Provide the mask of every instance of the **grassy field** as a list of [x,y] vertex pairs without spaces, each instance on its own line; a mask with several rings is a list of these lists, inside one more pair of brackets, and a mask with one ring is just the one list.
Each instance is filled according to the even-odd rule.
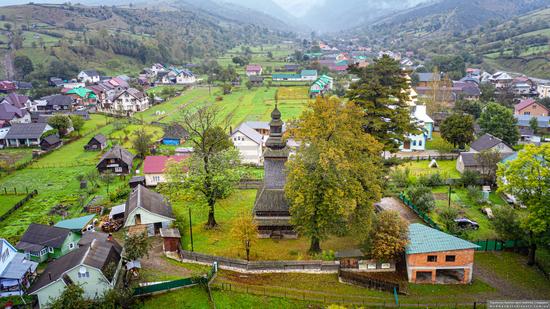
[[162,138],[163,134],[164,134],[162,128],[156,126],[144,125],[137,125],[131,124],[133,125],[127,125],[121,130],[114,132],[109,135],[109,139],[114,142],[116,140],[118,144],[131,151],[136,152],[132,148],[132,142],[134,138],[135,132],[142,129],[148,134],[152,137],[152,141],[157,141]]
[[156,121],[166,123],[178,120],[181,114],[181,110],[187,107],[191,108],[205,103],[209,101],[213,101],[213,96],[210,96],[208,88],[195,88],[185,91],[182,95],[152,107],[144,112],[137,113],[134,117],[138,119],[142,119],[146,122],[152,122]]
[[39,194],[31,200],[7,219],[0,223],[0,235],[14,242],[26,229],[30,223],[47,223],[51,220],[56,221],[62,218],[56,215],[50,217],[48,213],[51,208],[57,205],[63,205],[69,207],[69,216],[76,216],[81,214],[81,203],[91,200],[95,195],[102,196],[106,204],[110,204],[108,193],[109,188],[111,192],[120,186],[126,187],[126,180],[122,178],[117,178],[109,185],[101,181],[98,182],[99,187],[92,191],[80,189],[76,176],[95,171],[95,165],[101,154],[97,152],[85,152],[83,147],[95,134],[100,133],[107,135],[114,131],[113,123],[97,130],[97,126],[106,120],[100,116],[94,116],[86,124],[83,131],[89,132],[81,138],[50,153],[39,159],[28,167],[13,173],[0,179],[0,187],[15,188],[20,192],[24,192],[25,188],[38,190]]
[[3,188],[0,188],[0,215],[2,215],[5,213],[17,203],[22,200],[25,196],[26,195],[4,195],[3,192],[4,194]]
[[427,175],[438,173],[445,179],[452,178],[460,178],[460,173],[456,169],[456,161],[437,161],[439,168],[429,168],[430,161],[423,160],[425,161],[412,161],[404,163],[399,166],[399,169],[409,169],[410,172],[413,178],[417,178],[418,176]]
[[[181,224],[180,230],[188,230],[188,207],[192,208],[194,250],[198,252],[240,258],[245,258],[245,251],[240,249],[239,241],[231,235],[230,231],[236,219],[241,214],[250,214],[253,208],[256,190],[241,190],[217,204],[216,217],[219,227],[215,229],[205,229],[204,225],[207,220],[207,208],[189,203],[174,203],[174,211],[178,220]],[[311,259],[307,252],[309,242],[308,238],[301,237],[293,240],[258,239],[251,249],[251,260],[263,260],[286,259],[294,260]],[[357,246],[357,241],[352,237],[346,237],[338,238],[334,237],[322,242],[321,247],[326,250],[339,250]],[[187,232],[182,237],[183,247],[190,250],[190,240]]]
[[[459,210],[459,216],[468,218],[477,222],[480,227],[478,230],[469,230],[466,234],[469,239],[474,240],[496,239],[497,235],[492,225],[491,220],[480,210],[484,207],[488,207],[494,210],[500,207],[508,207],[499,195],[494,192],[491,192],[489,198],[491,205],[480,205],[469,197],[467,189],[463,188],[453,188],[451,196],[451,205]],[[431,213],[432,219],[440,224],[438,212],[441,209],[448,207],[448,187],[439,187],[432,190],[436,199],[436,210]]]

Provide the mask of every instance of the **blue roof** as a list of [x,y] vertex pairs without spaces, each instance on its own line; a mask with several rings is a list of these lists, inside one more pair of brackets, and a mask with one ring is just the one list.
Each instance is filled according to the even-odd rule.
[[80,230],[84,229],[89,222],[96,216],[94,215],[88,215],[82,217],[64,220],[60,221],[54,225],[56,227],[68,229],[73,230]]
[[409,243],[406,248],[406,254],[410,254],[425,253],[447,251],[457,250],[474,249],[479,248],[479,246],[465,240],[418,223],[414,223],[409,226]]

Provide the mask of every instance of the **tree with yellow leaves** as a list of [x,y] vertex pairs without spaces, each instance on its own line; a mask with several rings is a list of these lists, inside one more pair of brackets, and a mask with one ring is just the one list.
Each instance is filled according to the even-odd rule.
[[257,226],[254,221],[252,216],[248,213],[243,213],[235,220],[232,230],[231,228],[231,233],[234,238],[238,239],[240,244],[241,248],[245,250],[247,262],[250,260],[250,250],[252,246],[257,240]]
[[364,111],[352,102],[343,102],[335,97],[329,99],[319,98],[309,104],[309,108],[304,112],[291,131],[291,136],[303,144],[294,158],[287,163],[288,172],[285,193],[290,205],[291,220],[297,231],[311,239],[309,252],[314,254],[321,252],[320,242],[332,235],[353,231],[359,236],[369,234],[373,209],[373,203],[379,200],[381,194],[382,164],[380,154],[384,146],[370,135],[363,132]]

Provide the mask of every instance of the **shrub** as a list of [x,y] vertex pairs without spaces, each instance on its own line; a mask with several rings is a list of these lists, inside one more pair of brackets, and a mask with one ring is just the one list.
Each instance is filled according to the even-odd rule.
[[126,199],[131,191],[129,187],[125,185],[119,187],[114,191],[110,192],[109,195],[110,200],[114,202],[115,201]]
[[480,173],[476,171],[465,170],[460,179],[460,184],[465,187],[471,185],[476,185],[480,183],[481,177]]
[[398,169],[394,170],[391,174],[391,178],[396,186],[402,188],[403,188],[407,187],[410,183],[410,171],[409,167],[404,169]]
[[480,203],[482,198],[482,194],[478,187],[475,185],[471,185],[467,186],[467,194],[470,200],[477,203]]
[[447,232],[452,234],[456,234],[458,231],[458,226],[456,222],[454,221],[457,217],[458,215],[458,211],[456,208],[452,207],[446,207],[439,212],[439,217],[442,225]]
[[435,200],[431,191],[431,188],[421,185],[415,185],[417,186],[410,187],[408,191],[408,195],[414,205],[423,212],[428,213],[432,211],[435,207]]
[[417,181],[418,183],[419,184],[424,186],[431,187],[441,186],[445,184],[445,182],[443,178],[439,173],[434,173],[436,174],[424,175],[419,177]]

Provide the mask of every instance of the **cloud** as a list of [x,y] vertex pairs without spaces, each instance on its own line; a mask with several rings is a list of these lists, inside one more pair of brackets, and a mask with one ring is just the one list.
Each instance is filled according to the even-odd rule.
[[274,0],[276,3],[286,10],[291,14],[297,17],[303,16],[309,11],[315,7],[324,4],[325,0]]

